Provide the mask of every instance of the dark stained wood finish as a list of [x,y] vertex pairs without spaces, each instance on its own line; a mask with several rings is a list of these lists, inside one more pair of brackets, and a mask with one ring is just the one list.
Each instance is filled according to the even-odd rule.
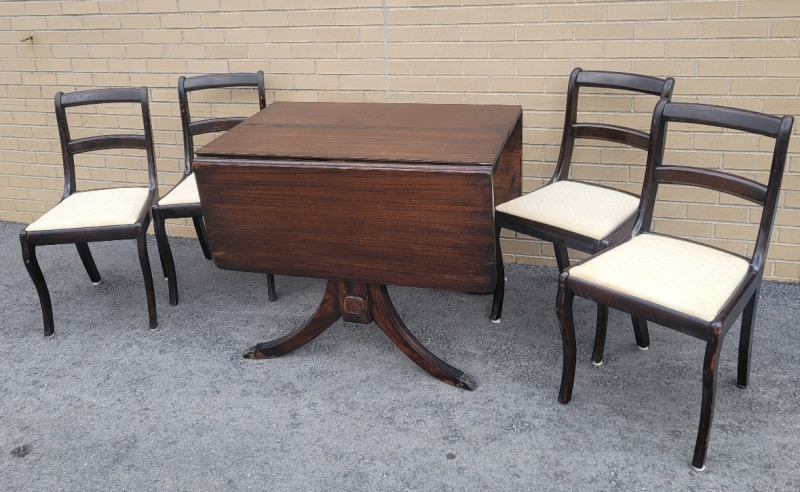
[[[48,288],[37,259],[35,250],[37,246],[74,243],[84,267],[91,281],[96,284],[101,283],[101,276],[93,259],[88,243],[93,242],[132,239],[136,240],[146,293],[150,329],[157,329],[157,316],[153,283],[146,246],[146,232],[150,222],[150,206],[157,193],[156,165],[147,91],[147,87],[131,88],[98,89],[68,93],[57,92],[54,99],[56,118],[60,138],[65,182],[62,200],[77,192],[74,155],[86,152],[109,149],[141,149],[145,151],[147,164],[149,193],[147,201],[140,211],[135,223],[131,225],[36,231],[21,230],[20,237],[23,260],[39,296],[43,319],[45,336],[50,337],[54,335],[52,306]],[[66,111],[70,107],[105,104],[106,103],[133,103],[141,105],[143,134],[97,135],[79,139],[71,139]]]
[[[265,89],[263,71],[253,73],[218,74],[189,77],[181,76],[178,81],[178,91],[184,146],[184,175],[176,187],[191,174],[195,152],[194,136],[210,133],[227,131],[244,121],[246,117],[228,117],[210,118],[192,122],[188,98],[188,93],[210,89],[251,87],[256,89],[260,109],[264,109],[266,105]],[[167,205],[155,203],[152,210],[155,231],[163,273],[168,282],[170,304],[174,306],[179,300],[177,285],[177,276],[165,226],[165,219],[184,218],[191,218],[203,253],[207,259],[211,259],[211,253],[208,244],[207,234],[200,204],[179,204]],[[275,291],[274,276],[270,273],[267,278],[269,301],[275,301],[277,297]]]
[[[576,139],[593,139],[613,142],[647,150],[650,142],[650,133],[636,129],[604,123],[583,123],[577,121],[580,88],[585,87],[604,88],[656,96],[663,100],[670,100],[674,84],[673,78],[662,79],[638,74],[600,71],[585,71],[577,67],[571,74],[568,86],[565,119],[561,146],[556,168],[549,184],[568,179]],[[606,237],[599,239],[588,237],[567,229],[500,212],[496,213],[496,221],[500,227],[553,243],[558,268],[561,272],[570,265],[567,247],[587,253],[595,253],[622,239],[631,230],[635,217],[634,213]],[[607,320],[607,308],[598,304],[595,344],[592,360],[595,364],[601,365]],[[490,318],[498,323],[502,314],[504,284],[499,282],[494,292]],[[649,336],[646,323],[640,319],[633,324],[635,338],[641,349],[649,346]],[[497,278],[503,278],[503,263],[498,261]],[[503,203],[506,199],[495,202]]]
[[489,293],[495,288],[498,253],[493,209],[496,198],[509,199],[520,195],[522,114],[519,106],[494,106],[281,102],[272,105],[199,150],[194,164],[213,260],[220,268],[322,278],[330,280],[321,307],[308,323],[287,337],[257,346],[249,356],[277,356],[307,343],[340,317],[353,322],[375,322],[403,352],[429,373],[451,384],[470,389],[475,385],[467,376],[432,355],[410,334],[391,304],[385,284]]
[[490,168],[476,172],[469,168],[415,170],[389,164],[371,169],[289,161],[261,165],[236,160],[212,165],[199,156],[195,167],[215,265],[223,269],[266,272],[286,275],[477,292],[491,292],[495,284],[493,225],[491,210],[492,192]]
[[[329,161],[343,160],[351,163],[370,162],[419,163],[462,165],[467,164],[493,167],[509,136],[509,128],[483,122],[484,117],[492,122],[498,119],[497,112],[506,118],[505,125],[514,124],[520,119],[521,109],[513,106],[464,106],[472,111],[452,105],[360,104],[355,118],[352,108],[355,103],[302,103],[276,102],[240,126],[205,146],[197,152],[198,156],[260,157],[320,160]],[[306,112],[315,105],[319,105],[321,123]],[[294,121],[291,111],[296,109],[299,114]],[[414,126],[415,121],[425,122],[419,127]],[[435,127],[431,122],[441,123]],[[265,131],[270,137],[264,139]]]
[[[761,220],[753,254],[749,259],[751,267],[750,272],[713,320],[709,322],[608,288],[571,277],[568,268],[562,275],[558,293],[557,310],[564,348],[564,363],[559,401],[566,403],[571,399],[575,370],[575,337],[572,313],[572,297],[577,295],[628,313],[636,319],[646,319],[706,342],[702,379],[702,399],[700,417],[692,464],[697,469],[703,470],[714,409],[719,357],[724,336],[742,314],[738,360],[737,385],[743,388],[748,384],[753,328],[763,270],[777,204],[793,120],[791,116],[779,117],[732,108],[697,104],[661,102],[657,104],[654,114],[643,195],[633,229],[625,240],[652,232],[654,208],[659,184],[676,183],[712,189],[747,199],[762,207]],[[761,135],[775,139],[767,186],[723,172],[663,164],[668,122],[678,122],[727,128]]]

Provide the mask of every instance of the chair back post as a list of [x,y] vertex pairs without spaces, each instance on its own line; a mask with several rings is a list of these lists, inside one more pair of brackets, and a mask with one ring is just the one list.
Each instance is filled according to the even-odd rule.
[[[211,89],[217,89],[249,87],[257,88],[258,95],[259,109],[264,109],[266,105],[265,82],[262,70],[254,73],[238,73],[205,75],[190,77],[181,76],[178,81],[178,92],[182,126],[184,147],[184,174],[188,175],[192,171],[191,167],[194,159],[194,136],[201,134],[228,130],[246,118],[209,118],[192,124],[191,116],[188,99],[189,92]],[[204,123],[204,126],[197,126],[197,123]]]
[[181,117],[183,141],[184,147],[184,174],[189,174],[191,171],[191,166],[193,159],[194,150],[193,136],[189,130],[189,124],[191,120],[187,94],[185,88],[186,76],[180,76],[178,82],[178,92]]
[[55,111],[60,140],[64,173],[64,183],[63,198],[67,197],[76,191],[75,165],[73,156],[69,151],[68,145],[70,140],[70,136],[65,109],[62,103],[63,92],[59,91],[54,96]]
[[140,100],[145,140],[145,146],[148,168],[149,190],[157,194],[158,187],[157,176],[157,171],[155,159],[154,139],[152,130],[151,117],[149,107],[148,88],[143,86],[139,89],[140,93]]
[[666,122],[662,116],[664,108],[669,101],[662,99],[657,103],[653,113],[650,132],[651,137],[648,149],[648,153],[639,210],[628,238],[629,239],[643,232],[651,232],[652,219],[658,186],[658,182],[654,178],[656,168],[661,165],[666,141]]
[[636,129],[601,123],[577,123],[577,114],[581,87],[589,87],[620,90],[630,92],[658,96],[660,101],[671,100],[675,80],[671,76],[664,79],[631,73],[600,71],[584,71],[577,67],[571,74],[567,92],[567,103],[564,128],[559,156],[554,174],[549,183],[568,179],[575,139],[580,138],[600,139],[628,145],[632,147],[647,150],[649,135]]
[[768,184],[768,190],[760,223],[758,235],[754,249],[752,261],[754,267],[761,271],[765,260],[769,244],[776,211],[780,188],[784,172],[787,153],[794,119],[792,116],[784,115],[780,121],[778,131],[775,137],[775,143]]
[[265,84],[263,72],[259,70],[256,74],[257,81],[258,87],[259,105],[260,109],[265,109],[266,105]]
[[564,179],[567,179],[569,175],[569,168],[572,158],[574,146],[574,138],[572,135],[572,126],[576,123],[579,91],[579,87],[577,83],[577,79],[582,69],[578,67],[571,72],[568,84],[567,95],[567,101],[565,113],[565,120],[560,149],[555,171],[551,179],[548,184]]

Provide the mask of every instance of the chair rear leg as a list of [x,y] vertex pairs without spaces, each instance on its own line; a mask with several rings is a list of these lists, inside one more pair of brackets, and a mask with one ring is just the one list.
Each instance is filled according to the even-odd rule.
[[171,250],[166,232],[164,219],[160,217],[155,208],[152,214],[157,245],[163,273],[168,282],[169,298],[170,305],[174,306],[178,304],[179,299],[177,285],[177,279],[173,256]]
[[88,245],[87,243],[76,243],[76,247],[84,267],[93,284],[98,285],[101,281],[101,277],[94,261]]
[[717,378],[717,370],[719,363],[719,356],[722,343],[721,326],[715,323],[712,327],[712,333],[707,343],[704,361],[702,384],[702,404],[698,430],[692,465],[696,470],[701,471],[705,468],[704,463],[708,446],[711,425],[713,417]]
[[52,308],[49,292],[35,253],[35,246],[28,243],[27,238],[23,233],[20,236],[23,259],[27,270],[34,284],[38,294],[43,317],[44,331],[44,336],[50,339],[54,334],[54,326]]
[[497,279],[495,288],[493,292],[493,298],[490,316],[490,320],[495,323],[500,323],[504,300],[504,285],[505,281],[504,272],[504,265],[500,241],[500,236],[501,228],[498,224],[495,229],[496,259],[496,275]]
[[275,301],[277,298],[276,292],[275,285],[274,275],[268,274],[267,276],[268,294],[269,301]]
[[[158,248],[159,258],[161,264],[163,276],[165,280],[168,280],[168,273],[165,260],[164,255],[163,249],[161,245],[161,240],[159,237],[160,233],[159,228],[159,224],[164,221],[159,214],[158,208],[154,205],[151,211],[151,215],[153,222],[154,233],[156,237],[157,241]],[[164,228],[164,237],[166,237],[166,233]]]
[[597,307],[596,330],[592,356],[591,360],[594,365],[599,366],[603,364],[604,347],[606,338],[608,317],[608,307],[598,302]]
[[753,297],[750,299],[743,312],[741,324],[740,338],[738,359],[737,382],[737,387],[746,388],[748,384],[752,343],[752,336],[754,325],[755,316],[757,311],[760,288],[753,293]]
[[143,229],[139,229],[136,240],[139,258],[143,275],[148,307],[149,323],[149,327],[152,331],[157,328],[157,323],[156,302],[152,276],[147,248],[146,233]]
[[573,304],[574,294],[567,285],[567,280],[568,274],[561,274],[560,279],[557,297],[557,315],[559,322],[562,337],[563,351],[563,362],[561,383],[559,392],[558,401],[564,404],[568,403],[571,399],[576,366],[576,342],[573,317]]
[[646,350],[650,346],[649,332],[646,319],[632,316],[632,321],[635,338],[637,345],[641,350]]
[[564,245],[557,243],[553,243],[555,254],[556,259],[559,272],[563,272],[567,268],[570,266],[570,262],[567,249]]
[[198,240],[201,246],[204,255],[206,259],[211,260],[212,258],[207,239],[207,234],[205,229],[204,222],[202,217],[192,217],[193,222]]

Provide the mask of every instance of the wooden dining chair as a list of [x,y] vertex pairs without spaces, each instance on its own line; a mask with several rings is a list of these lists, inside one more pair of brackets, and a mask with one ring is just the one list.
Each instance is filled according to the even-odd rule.
[[[192,121],[189,105],[188,93],[213,89],[226,89],[254,87],[257,91],[259,109],[264,109],[266,105],[265,87],[263,71],[253,73],[218,74],[189,77],[180,76],[178,83],[178,93],[182,125],[184,149],[184,175],[174,187],[153,206],[152,212],[163,273],[168,282],[170,305],[176,305],[179,299],[175,266],[165,227],[165,219],[192,218],[197,237],[205,257],[211,260],[211,255],[201,209],[200,199],[192,167],[195,151],[194,137],[198,135],[226,131],[244,121],[245,117],[213,117],[196,121]],[[267,278],[269,301],[276,301],[276,295],[273,275],[269,274]]]
[[[150,209],[157,192],[156,166],[147,92],[147,88],[128,88],[99,89],[68,93],[58,92],[55,96],[55,110],[60,139],[64,170],[64,192],[61,201],[20,233],[23,260],[39,296],[44,322],[44,336],[49,337],[54,335],[53,313],[49,291],[36,257],[36,246],[74,243],[87,273],[93,283],[100,284],[101,278],[89,248],[89,242],[131,239],[136,240],[145,287],[148,307],[150,329],[157,329],[156,304],[146,242],[146,234],[150,219]],[[148,186],[78,191],[76,184],[75,155],[108,149],[142,149],[146,152]],[[106,103],[136,103],[141,106],[143,133],[100,135],[75,139],[71,138],[66,109],[79,106],[98,105]]]
[[[557,311],[563,342],[563,369],[559,398],[560,403],[566,403],[571,399],[576,363],[576,345],[572,307],[575,294],[705,341],[706,345],[702,376],[702,404],[692,466],[703,470],[714,406],[719,360],[723,337],[742,313],[738,361],[737,385],[743,388],[748,385],[753,328],[769,240],[775,214],[793,120],[791,116],[779,117],[732,108],[697,104],[660,102],[656,108],[652,126],[653,142],[649,154],[643,193],[634,227],[626,240],[595,255],[562,273],[557,298]],[[653,231],[653,215],[660,184],[674,184],[706,188],[740,198],[760,206],[761,218],[752,256],[748,258],[709,246]],[[719,170],[664,163],[664,156],[667,127],[670,122],[718,127],[775,139],[767,185]],[[774,141],[762,139],[758,146],[764,148]]]
[[[595,253],[616,242],[630,231],[639,201],[637,195],[592,183],[571,179],[570,172],[576,139],[603,140],[647,151],[650,139],[649,132],[605,122],[578,122],[579,94],[582,88],[597,88],[609,90],[614,94],[656,96],[661,100],[670,100],[675,82],[672,78],[664,79],[636,74],[600,71],[585,71],[577,67],[571,74],[568,85],[565,121],[560,151],[554,174],[548,184],[530,193],[496,206],[497,284],[494,291],[491,320],[498,323],[502,313],[505,281],[499,232],[504,228],[553,243],[558,269],[562,271],[570,265],[568,248],[587,253]],[[597,365],[602,364],[602,351],[606,330],[608,307],[598,303],[597,316],[596,342],[591,361]],[[633,325],[637,345],[644,350],[650,345],[646,322],[633,318]]]

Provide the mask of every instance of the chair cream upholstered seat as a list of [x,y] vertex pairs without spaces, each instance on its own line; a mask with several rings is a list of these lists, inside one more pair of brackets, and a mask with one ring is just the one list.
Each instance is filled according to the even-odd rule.
[[141,215],[143,208],[151,206],[148,200],[149,189],[145,187],[117,188],[77,192],[64,199],[53,208],[27,227],[26,231],[41,231],[75,229],[110,226],[131,225],[135,223]]
[[571,231],[598,240],[603,239],[630,218],[639,205],[639,199],[626,193],[603,187],[575,181],[564,180],[552,183],[532,192],[497,206],[496,210],[500,212]]
[[712,322],[733,293],[749,273],[750,264],[748,260],[720,250],[677,238],[651,234],[642,234],[619,246],[602,253],[570,269],[570,277],[605,287],[670,309],[688,314],[707,322]]
[[191,173],[157,202],[160,206],[187,204],[200,204],[200,198],[196,182],[195,175]]

